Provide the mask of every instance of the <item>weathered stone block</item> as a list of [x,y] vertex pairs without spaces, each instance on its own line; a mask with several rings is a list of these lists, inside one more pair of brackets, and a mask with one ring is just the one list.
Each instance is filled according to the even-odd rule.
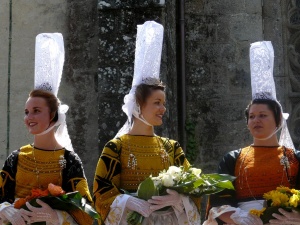
[[165,0],[122,0],[116,0],[118,1],[112,0],[98,0],[98,9],[101,10],[117,9],[130,8],[134,8],[153,7],[161,7],[165,6]]
[[187,15],[192,14],[204,14],[204,8],[206,1],[204,0],[200,0],[196,1],[192,0],[187,0],[183,1],[185,2],[185,12]]
[[248,14],[253,14],[262,15],[262,6],[263,2],[266,2],[263,0],[252,0],[250,1],[246,0],[244,1],[245,7],[245,12]]
[[238,14],[245,11],[245,6],[244,1],[238,0],[221,0],[217,1],[206,1],[204,7],[204,11],[208,14],[216,14],[221,15],[228,14],[226,15]]
[[231,94],[241,94],[249,92],[249,90],[251,90],[251,81],[250,73],[247,72],[243,69],[245,68],[235,68],[235,70],[231,71],[231,72],[228,77],[229,77],[229,89]]
[[129,67],[123,66],[125,67],[107,67],[99,68],[98,72],[99,90],[100,93],[107,93],[118,94],[124,97],[127,93],[129,93],[132,81],[133,73],[133,67]]
[[105,65],[114,65],[114,66],[118,65],[127,64],[128,65],[133,64],[134,60],[135,42],[134,43],[135,39],[133,36],[126,35],[118,36],[116,35],[114,39],[110,38],[109,36],[107,40],[102,40],[100,41],[99,50],[99,62],[100,66]]
[[263,36],[262,21],[261,15],[254,15],[256,14],[251,15],[242,13],[243,14],[240,14],[230,15],[230,28],[229,26],[231,37],[232,39],[240,41],[257,40],[261,40]]
[[282,10],[281,5],[282,5],[282,1],[278,0],[263,0],[263,7],[262,7],[264,18],[275,18],[273,17],[281,18],[281,14]]
[[186,39],[189,41],[198,41],[206,43],[207,42],[216,42],[217,40],[217,25],[218,27],[217,20],[216,22],[217,18],[218,17],[212,16],[191,14],[187,16],[186,23],[187,23],[186,30]]

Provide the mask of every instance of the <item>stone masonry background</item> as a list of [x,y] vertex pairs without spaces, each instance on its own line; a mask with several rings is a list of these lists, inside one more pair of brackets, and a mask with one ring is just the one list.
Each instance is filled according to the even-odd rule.
[[284,111],[291,114],[288,121],[291,135],[297,148],[299,147],[299,104],[300,100],[299,57],[300,0],[281,1],[277,0],[215,0],[184,0],[185,50],[186,136],[186,140],[182,140],[179,125],[180,83],[178,79],[180,67],[179,23],[180,1],[148,0],[106,1],[86,0],[18,1],[6,0],[0,2],[0,115],[0,163],[3,163],[9,152],[33,141],[23,125],[23,110],[29,91],[33,88],[34,70],[34,53],[35,35],[44,32],[60,32],[64,35],[66,57],[62,81],[58,95],[62,101],[70,106],[67,116],[68,127],[75,151],[79,154],[83,162],[90,187],[92,183],[97,160],[105,143],[114,136],[126,119],[121,109],[124,95],[128,93],[132,83],[136,26],[148,20],[154,20],[162,24],[165,29],[161,70],[161,77],[167,86],[167,110],[163,125],[156,130],[157,134],[169,137],[181,141],[190,160],[195,166],[202,168],[205,173],[214,172],[222,156],[228,151],[251,144],[252,140],[246,127],[243,111],[251,99],[251,90],[249,60],[249,47],[252,42],[264,40],[272,41],[275,52],[274,74],[278,99],[282,104]]

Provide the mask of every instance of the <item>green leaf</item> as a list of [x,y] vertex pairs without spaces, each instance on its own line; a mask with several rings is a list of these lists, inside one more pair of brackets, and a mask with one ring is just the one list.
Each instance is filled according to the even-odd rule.
[[[83,211],[93,218],[95,219],[99,219],[101,217],[100,216],[90,205],[86,204],[86,201],[77,190],[76,192],[71,192],[58,197],[49,195],[47,196],[37,198],[39,199],[51,206],[51,208],[68,212],[74,210],[78,210],[78,209]],[[36,201],[36,199],[33,199],[28,202],[33,206],[36,207],[40,207],[40,206]],[[25,204],[22,208],[28,210],[28,209]],[[40,223],[44,225],[46,223]]]
[[218,182],[216,186],[220,188],[234,190],[235,189],[231,181],[227,180],[225,181]]
[[195,187],[198,187],[204,184],[205,183],[203,179],[199,179],[195,181],[194,184]]
[[179,193],[188,194],[195,189],[194,181],[188,181],[190,182],[182,183],[182,184],[170,187],[167,188],[175,190]]
[[100,219],[100,215],[92,208],[93,207],[87,204],[85,204],[84,209],[85,212],[90,216],[95,219]]
[[129,212],[127,215],[126,219],[128,224],[131,225],[141,225],[144,218],[142,215],[138,213],[133,211],[134,212]]
[[209,179],[217,180],[222,181],[220,180],[225,180],[234,181],[236,177],[226,174],[223,174],[214,173],[210,174],[206,174],[202,176],[205,177]]
[[139,186],[137,192],[138,197],[142,199],[147,200],[151,198],[153,196],[155,196],[159,194],[158,190],[155,186],[153,180],[149,177],[139,184]]

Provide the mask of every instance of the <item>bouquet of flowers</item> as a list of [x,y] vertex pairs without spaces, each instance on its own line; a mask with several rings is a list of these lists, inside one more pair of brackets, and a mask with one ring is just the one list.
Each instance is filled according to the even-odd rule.
[[[151,176],[147,178],[142,182],[140,184],[137,191],[137,197],[146,200],[150,199],[152,196],[165,195],[166,193],[166,189],[171,189],[176,191],[181,194],[192,196],[199,197],[205,194],[211,194],[219,192],[225,189],[234,189],[232,182],[235,178],[235,177],[225,174],[203,174],[201,170],[193,167],[186,169],[183,167],[170,166],[168,170],[164,170],[156,177]],[[130,225],[137,225],[141,224],[143,220],[143,216],[136,212],[130,212],[127,216],[127,223]]]
[[[23,208],[28,210],[25,203],[28,202],[33,206],[37,207],[41,206],[36,202],[36,199],[39,199],[51,206],[51,208],[65,211],[69,212],[73,210],[80,210],[84,212],[94,219],[99,219],[100,215],[89,205],[87,204],[85,199],[81,195],[78,191],[67,193],[59,186],[49,183],[47,190],[35,189],[31,189],[31,195],[24,198],[20,198],[14,202],[14,207],[18,209]],[[46,225],[46,222],[38,222],[34,225]]]
[[268,192],[263,195],[263,197],[265,200],[265,206],[263,209],[259,210],[250,210],[250,213],[259,216],[262,220],[264,224],[268,223],[270,219],[274,219],[275,218],[271,215],[274,213],[281,214],[278,210],[280,208],[291,212],[293,209],[297,211],[300,211],[300,191],[295,189],[291,189],[287,187],[282,186],[278,187],[274,190]]

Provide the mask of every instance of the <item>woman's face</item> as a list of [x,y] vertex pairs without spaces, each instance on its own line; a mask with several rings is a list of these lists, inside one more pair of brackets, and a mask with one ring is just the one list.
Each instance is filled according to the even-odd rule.
[[30,133],[34,135],[40,133],[44,131],[49,127],[50,123],[50,109],[47,104],[45,99],[40,97],[29,97],[25,105],[25,111],[24,122]]
[[151,94],[146,100],[145,104],[141,107],[141,113],[147,122],[154,126],[158,126],[162,124],[162,118],[166,110],[165,105],[165,92],[161,90],[153,90]]
[[249,130],[253,137],[259,139],[268,138],[276,129],[276,124],[273,112],[272,112],[266,104],[253,104],[250,108],[249,112],[248,125]]

